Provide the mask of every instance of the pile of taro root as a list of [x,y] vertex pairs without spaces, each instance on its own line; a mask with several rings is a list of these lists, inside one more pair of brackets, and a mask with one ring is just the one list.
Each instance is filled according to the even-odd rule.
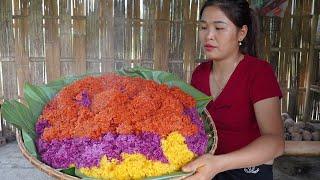
[[284,122],[284,132],[285,140],[300,141],[320,141],[320,128],[319,130],[320,124],[316,123],[306,122],[301,121],[297,121],[297,122],[290,117],[287,113],[283,113],[282,116],[282,118]]

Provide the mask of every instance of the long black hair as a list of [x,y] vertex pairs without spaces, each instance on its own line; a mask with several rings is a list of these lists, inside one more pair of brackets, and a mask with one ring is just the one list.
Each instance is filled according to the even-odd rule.
[[254,11],[249,7],[249,3],[245,0],[207,0],[203,6],[202,7],[200,13],[200,19],[201,19],[203,12],[205,8],[210,6],[214,6],[218,8],[223,11],[226,16],[239,28],[243,28],[243,25],[247,25],[248,29],[247,36],[243,39],[242,44],[239,48],[242,53],[251,55],[252,56],[258,56],[258,47],[257,38],[259,35],[259,30],[257,20]]

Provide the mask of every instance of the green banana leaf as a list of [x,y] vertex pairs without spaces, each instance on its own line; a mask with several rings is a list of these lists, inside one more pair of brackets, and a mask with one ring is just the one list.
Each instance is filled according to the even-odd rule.
[[182,177],[187,177],[195,173],[193,172],[187,172],[177,171],[179,172],[174,172],[166,175],[160,176],[149,177],[144,179],[145,180],[163,180]]
[[37,153],[34,141],[29,135],[30,134],[26,133],[23,129],[22,131],[22,135],[24,143],[25,146],[28,152],[34,157],[38,159],[39,159],[39,157]]
[[[36,151],[35,142],[36,135],[35,130],[35,124],[44,107],[62,88],[86,76],[91,75],[95,76],[100,74],[83,74],[85,75],[77,76],[67,77],[54,81],[48,83],[48,84],[36,86],[26,83],[24,87],[24,95],[27,106],[15,100],[5,100],[1,108],[1,112],[5,120],[21,130],[24,141],[24,144],[28,152],[39,160],[39,156]],[[197,103],[197,108],[199,113],[202,113],[207,104],[209,103],[212,98],[207,96],[183,81],[176,76],[170,73],[161,71],[157,71],[140,67],[133,67],[135,68],[123,69],[116,72],[120,75],[134,77],[140,77],[149,80],[153,80],[161,84],[163,83],[172,86],[178,87],[188,94],[194,97]],[[79,177],[83,179],[94,179],[81,174],[79,170],[73,167],[72,168],[62,169],[57,169],[57,170],[70,175]],[[159,180],[190,175],[193,173],[177,172],[162,176],[146,178],[149,180]],[[210,122],[205,122],[206,132],[210,132]],[[211,144],[208,149],[213,145]]]
[[28,107],[21,103],[16,100],[11,100],[9,101],[5,100],[1,108],[1,112],[5,120],[10,123],[17,127],[18,129],[23,130],[30,136],[32,140],[34,140],[36,136],[34,122],[35,117],[33,115],[31,111]]
[[140,77],[149,80],[153,80],[159,83],[160,84],[165,84],[171,87],[174,86],[178,87],[185,92],[190,95],[196,100],[198,112],[201,113],[212,99],[213,98],[204,94],[185,82],[175,75],[167,72],[162,71],[158,71],[141,67],[137,66],[137,67],[126,69],[122,69],[117,71],[118,74],[126,76],[135,77]]
[[82,173],[81,173],[79,169],[75,169],[75,175],[81,178],[81,179],[88,180],[96,180],[96,178],[90,177],[87,176]]

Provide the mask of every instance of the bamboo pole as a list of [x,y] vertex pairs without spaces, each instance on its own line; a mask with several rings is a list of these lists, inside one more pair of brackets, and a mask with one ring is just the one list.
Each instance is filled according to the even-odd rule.
[[[7,49],[5,49],[5,52],[1,52],[2,55],[7,58],[8,61],[1,61],[1,76],[3,91],[3,97],[1,97],[1,102],[5,99],[10,99],[17,98],[18,94],[18,90],[17,75],[15,58],[15,54],[17,54],[15,50],[16,42],[16,38],[14,35],[16,30],[15,26],[17,22],[12,18],[16,15],[21,15],[21,11],[19,7],[14,4],[18,2],[7,0],[3,0],[5,1],[1,1],[0,7],[3,11],[1,12],[3,13],[1,18],[4,18],[5,22],[5,27],[1,27],[1,31],[5,30],[7,40],[5,41],[0,42],[3,43],[7,43]],[[3,125],[3,129],[6,125],[4,119],[2,119]]]
[[[21,99],[23,96],[23,87],[25,82],[30,82],[30,77],[29,62],[27,41],[28,39],[28,21],[27,16],[29,15],[28,8],[28,1],[22,1],[21,4],[21,9],[18,7],[14,7],[14,11],[16,16],[13,21],[14,21],[14,30],[15,35],[14,39],[15,43],[15,57],[16,69],[18,84],[18,95]],[[15,0],[16,6],[20,3],[16,0]]]
[[46,41],[45,43],[46,55],[45,60],[46,58],[46,67],[47,81],[51,81],[56,79],[60,77],[60,41],[58,31],[58,25],[59,27],[58,20],[58,1],[56,0],[52,0],[50,1],[46,1],[44,2],[44,6],[46,11],[44,12],[45,18]]
[[133,18],[139,20],[137,21],[133,21],[132,26],[133,24],[132,37],[133,42],[132,45],[133,57],[135,61],[133,62],[136,64],[140,65],[141,63],[141,45],[140,47],[141,42],[140,29],[142,22],[140,18],[140,0],[134,0],[134,5]]
[[310,118],[311,112],[311,108],[312,106],[311,101],[311,97],[310,88],[312,84],[314,81],[314,74],[315,70],[313,64],[314,66],[314,58],[315,38],[316,40],[315,36],[317,32],[318,21],[319,16],[320,2],[315,0],[313,1],[314,5],[314,13],[311,20],[311,35],[310,40],[309,57],[309,61],[307,62],[307,66],[306,85],[306,92],[304,102],[304,106],[305,112],[304,110],[303,120],[305,121],[309,121],[311,117]]
[[[10,51],[13,51],[10,49],[14,49],[10,47],[14,44],[11,42],[13,33],[11,33],[12,29],[11,22],[12,24],[12,16],[11,18],[12,10],[10,9],[11,5],[11,1],[10,3],[9,0],[2,0],[4,1],[0,1],[0,63],[2,70],[1,68],[0,81],[0,87],[2,87],[7,83],[1,81],[4,80],[3,74],[3,70],[2,61],[4,61],[4,58],[9,58],[11,55]],[[4,88],[0,88],[0,100],[1,104],[4,98]],[[0,127],[4,127],[2,126],[0,126]],[[2,123],[2,118],[1,121]]]
[[86,73],[86,16],[84,6],[85,1],[74,1],[74,5],[73,10],[74,13],[73,18],[73,30],[74,28],[73,37],[73,56],[75,60],[75,73],[78,75]]
[[114,55],[114,1],[112,0],[108,0],[110,1],[99,1],[99,9],[100,29],[102,37],[101,41],[102,49],[101,47],[102,61],[102,72],[111,72],[113,71],[115,66]]
[[290,69],[291,59],[291,41],[292,37],[291,33],[286,33],[291,31],[290,22],[291,24],[291,8],[292,0],[289,0],[288,4],[289,4],[287,9],[286,10],[284,17],[281,22],[281,32],[280,36],[281,40],[280,51],[280,58],[281,62],[280,71],[281,72],[279,80],[280,80],[284,98],[282,100],[282,108],[282,112],[288,112],[289,108],[288,103],[289,105],[290,99],[291,98],[287,98],[287,96],[288,92],[290,94],[289,90],[290,86],[289,83],[290,83],[289,74],[291,67]]
[[162,20],[160,21],[156,22],[155,26],[154,43],[154,52],[153,56],[154,62],[154,67],[155,69],[167,71],[168,69],[168,65],[169,61],[168,57],[169,51],[169,45],[170,23],[169,19],[170,15],[170,1],[168,0],[158,0],[160,1],[156,1],[156,8],[155,12],[156,16],[156,20]]
[[[195,67],[195,56],[196,48],[195,50],[196,40],[196,31],[195,29],[197,25],[196,23],[197,17],[197,5],[195,1],[191,0],[186,0],[188,1],[183,1],[183,10],[184,10],[183,14],[185,23],[184,24],[184,31],[185,29],[184,36],[184,43],[183,64],[183,71],[185,81],[189,82],[191,79],[191,75],[192,71]],[[191,7],[189,10],[190,4],[191,2]]]

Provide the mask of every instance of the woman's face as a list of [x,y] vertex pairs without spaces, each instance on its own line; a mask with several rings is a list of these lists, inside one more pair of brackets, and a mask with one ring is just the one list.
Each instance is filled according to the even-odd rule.
[[200,40],[207,58],[217,60],[221,60],[229,57],[229,56],[239,52],[239,41],[242,41],[246,34],[245,30],[237,28],[233,22],[229,20],[227,16],[218,8],[214,6],[209,6],[204,9],[200,22],[200,30],[199,34]]

